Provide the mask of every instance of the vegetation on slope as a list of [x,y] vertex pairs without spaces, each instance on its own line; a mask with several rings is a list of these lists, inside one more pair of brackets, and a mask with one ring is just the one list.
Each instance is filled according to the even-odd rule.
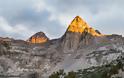
[[[124,63],[124,58],[120,57],[116,60],[114,61],[113,61],[109,64],[101,66],[96,67],[92,67],[87,69],[82,70],[82,69],[75,72],[73,71],[66,73],[65,74],[64,70],[59,70],[58,72],[54,72],[51,76],[48,77],[50,78],[123,78],[120,76],[114,76],[114,75],[119,73],[119,71],[120,69],[123,73],[124,71],[123,66],[124,68],[124,64],[123,61]],[[112,77],[113,76],[115,77]]]

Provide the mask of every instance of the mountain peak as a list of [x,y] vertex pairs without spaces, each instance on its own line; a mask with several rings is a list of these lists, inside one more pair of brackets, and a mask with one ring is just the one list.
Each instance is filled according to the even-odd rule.
[[38,32],[36,33],[27,40],[28,42],[33,43],[43,43],[48,41],[50,39],[42,32]]
[[102,34],[98,33],[85,22],[80,16],[76,16],[71,23],[68,28],[67,31],[71,32],[75,32],[82,33],[86,31],[87,32],[94,36],[102,36]]

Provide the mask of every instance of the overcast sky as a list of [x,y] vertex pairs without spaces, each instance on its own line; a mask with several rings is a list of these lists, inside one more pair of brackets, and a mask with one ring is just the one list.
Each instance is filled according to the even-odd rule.
[[9,36],[7,37],[12,37],[18,39],[26,39],[30,37],[33,34],[37,32],[42,31],[50,38],[57,38],[62,36],[70,23],[74,17],[78,15],[82,17],[90,26],[96,29],[105,34],[119,34],[124,35],[124,0],[0,0],[0,36],[4,37]]

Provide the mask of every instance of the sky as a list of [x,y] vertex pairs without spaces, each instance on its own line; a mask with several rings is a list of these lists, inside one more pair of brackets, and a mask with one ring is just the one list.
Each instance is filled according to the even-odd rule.
[[77,15],[81,17],[92,27],[100,31],[101,33],[106,34],[116,34],[123,35],[124,37],[124,30],[123,32],[124,26],[124,0],[0,0],[0,37],[9,37],[17,39],[22,39],[26,40],[27,39],[32,35],[37,32],[41,31],[45,33],[50,39],[58,38],[62,36],[65,32],[68,26],[75,16],[77,16]]

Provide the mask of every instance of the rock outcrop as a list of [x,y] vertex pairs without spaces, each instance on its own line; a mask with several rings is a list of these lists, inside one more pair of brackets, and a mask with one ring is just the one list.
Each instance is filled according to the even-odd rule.
[[74,32],[82,33],[86,32],[91,34],[93,36],[104,36],[100,33],[96,32],[96,30],[95,30],[88,25],[81,17],[77,16],[76,16],[69,26],[67,30],[67,31]]
[[94,38],[96,37],[100,37],[104,35],[90,27],[81,17],[77,16],[76,16],[69,26],[67,30],[63,36],[61,40],[62,42],[62,47],[65,49],[62,49],[66,52],[71,51],[71,52],[76,50],[79,46],[79,43],[81,43],[85,45],[91,44],[92,43]]
[[49,39],[43,32],[39,32],[30,37],[27,41],[31,43],[44,43],[48,41]]

